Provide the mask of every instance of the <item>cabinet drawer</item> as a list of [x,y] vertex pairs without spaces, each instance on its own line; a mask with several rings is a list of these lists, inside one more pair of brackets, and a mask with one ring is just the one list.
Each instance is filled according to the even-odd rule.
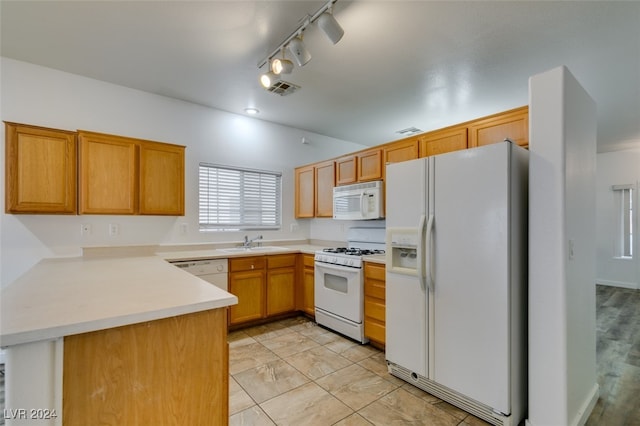
[[365,262],[364,271],[364,275],[365,279],[368,278],[384,281],[385,279],[385,266],[373,263]]
[[295,266],[296,262],[296,254],[286,254],[282,255],[273,255],[267,256],[267,264],[269,269],[285,267],[291,267]]
[[364,292],[365,296],[373,297],[379,299],[383,302],[386,298],[385,291],[385,281],[366,279],[364,285]]
[[231,272],[252,270],[263,269],[265,265],[265,257],[243,257],[241,258],[233,258],[229,259],[229,271]]
[[309,255],[305,254],[301,257],[303,257],[303,266],[305,267],[309,267],[314,268],[315,266],[315,264],[314,255]]
[[366,317],[376,319],[380,321],[385,322],[386,318],[385,309],[385,304],[375,299],[365,298],[364,309]]
[[386,330],[384,325],[374,320],[365,319],[364,324],[364,333],[366,337],[373,341],[378,343],[385,344],[386,338]]

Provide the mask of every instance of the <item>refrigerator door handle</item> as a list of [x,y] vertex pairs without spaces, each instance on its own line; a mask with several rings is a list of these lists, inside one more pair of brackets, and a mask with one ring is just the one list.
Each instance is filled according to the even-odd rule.
[[428,266],[427,281],[427,285],[430,291],[435,291],[435,282],[433,274],[433,261],[432,238],[433,231],[434,225],[434,215],[430,214],[427,224],[426,239],[426,245],[429,258],[425,262]]
[[427,287],[426,278],[425,268],[424,247],[424,232],[425,228],[426,216],[422,214],[419,221],[418,230],[418,243],[416,248],[417,266],[417,274],[420,281],[420,284],[423,291],[426,291]]

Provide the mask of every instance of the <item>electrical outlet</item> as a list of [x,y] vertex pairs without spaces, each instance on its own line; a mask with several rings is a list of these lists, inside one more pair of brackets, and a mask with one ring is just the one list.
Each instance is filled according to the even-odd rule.
[[90,224],[81,224],[81,236],[90,235],[92,229]]
[[117,224],[109,224],[109,236],[111,236],[111,237],[119,235],[120,231],[119,225]]
[[188,223],[181,223],[180,226],[180,232],[182,235],[186,235],[188,232]]
[[297,232],[299,228],[297,223],[295,222],[294,222],[290,224],[290,232]]

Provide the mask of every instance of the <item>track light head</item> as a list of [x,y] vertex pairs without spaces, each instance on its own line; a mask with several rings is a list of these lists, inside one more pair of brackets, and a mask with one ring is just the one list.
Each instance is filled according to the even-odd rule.
[[298,66],[302,67],[310,61],[311,55],[308,51],[300,36],[294,38],[289,42],[288,46],[289,50]]
[[272,72],[268,72],[263,74],[260,76],[260,81],[262,85],[264,88],[268,88],[272,86],[277,79],[277,76]]
[[287,59],[281,58],[275,58],[271,63],[271,70],[275,75],[284,74],[290,74],[293,69],[293,63]]
[[344,34],[344,30],[343,29],[332,14],[330,10],[325,11],[316,21],[318,26],[332,43],[335,44],[340,41]]

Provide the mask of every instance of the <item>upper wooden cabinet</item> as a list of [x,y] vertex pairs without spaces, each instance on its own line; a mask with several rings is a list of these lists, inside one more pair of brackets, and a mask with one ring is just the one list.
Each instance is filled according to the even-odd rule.
[[184,147],[180,146],[79,130],[79,141],[80,159],[79,163],[80,185],[80,214],[138,214],[161,215],[184,215]]
[[333,188],[335,185],[335,162],[332,160],[312,165],[301,167],[295,169],[295,218],[329,217],[333,217]]
[[296,168],[294,173],[295,177],[295,218],[310,218],[314,217],[315,211],[315,167],[312,165],[308,166]]
[[328,161],[315,165],[315,217],[333,217],[333,189],[335,185],[335,165],[334,161]]
[[357,153],[357,159],[358,163],[357,170],[357,181],[359,182],[383,179],[383,167],[382,156],[383,150],[379,148]]
[[80,158],[79,164],[80,184],[80,214],[135,214],[138,208],[137,203],[138,145],[133,139],[90,132],[80,131],[79,136]]
[[389,144],[384,147],[384,163],[386,164],[406,161],[419,158],[419,149],[420,137],[410,137],[412,138],[405,139]]
[[456,126],[426,133],[420,137],[420,156],[423,157],[435,155],[467,148],[467,126]]
[[140,146],[140,177],[139,181],[140,189],[139,210],[140,214],[157,215],[184,215],[184,176],[185,172],[184,153],[184,147],[162,143],[142,142]]
[[358,174],[357,165],[358,163],[356,155],[349,155],[340,158],[335,161],[336,175],[336,185],[340,185],[351,184],[357,182]]
[[508,139],[517,144],[524,147],[528,147],[528,122],[528,107],[526,106],[487,117],[474,121],[468,124],[469,134],[469,147],[475,147],[503,141]]
[[345,156],[335,160],[336,174],[336,185],[343,185],[374,180],[382,179],[383,175],[383,164],[382,160],[383,150],[380,148],[357,152],[356,154]]
[[77,214],[77,172],[76,165],[77,141],[75,132],[5,122],[5,212],[10,213],[18,213]]

